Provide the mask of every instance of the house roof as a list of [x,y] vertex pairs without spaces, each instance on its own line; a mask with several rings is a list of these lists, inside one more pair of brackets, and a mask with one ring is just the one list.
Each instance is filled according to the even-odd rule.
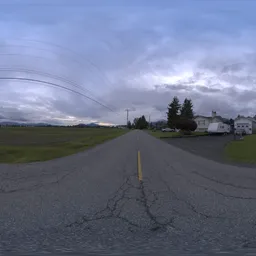
[[196,115],[194,118],[194,119],[199,117],[209,119],[213,118],[211,117],[209,117],[201,115]]
[[247,117],[241,116],[236,118],[235,117],[234,121],[238,120],[244,118],[242,119],[247,119],[255,123],[256,123],[256,119],[255,119],[251,117]]

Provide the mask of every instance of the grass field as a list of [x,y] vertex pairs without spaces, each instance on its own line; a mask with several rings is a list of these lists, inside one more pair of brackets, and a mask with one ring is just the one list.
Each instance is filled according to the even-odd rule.
[[225,153],[227,158],[234,161],[248,163],[256,163],[256,135],[251,135],[249,136],[245,136],[243,140],[237,141],[233,141],[228,144],[225,148]]
[[103,142],[121,135],[127,132],[125,129],[103,128],[73,128],[51,127],[9,127],[3,128],[0,128],[0,163],[21,163],[39,161],[43,161],[68,155],[87,149]]
[[[166,132],[158,131],[152,132],[154,131],[149,131],[149,133],[155,137],[160,138],[168,138],[177,137],[181,136],[179,132]],[[188,137],[201,135],[205,135],[205,133],[203,132],[194,132],[190,135],[185,135],[182,137]]]

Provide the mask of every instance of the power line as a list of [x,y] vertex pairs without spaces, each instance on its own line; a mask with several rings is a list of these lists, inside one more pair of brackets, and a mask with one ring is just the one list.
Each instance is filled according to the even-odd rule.
[[26,81],[42,83],[49,86],[50,85],[66,90],[72,92],[88,99],[94,102],[111,111],[114,112],[114,110],[113,110],[107,106],[96,100],[82,93],[69,88],[61,85],[59,85],[55,83],[49,82],[42,80],[28,78],[12,77],[0,77],[0,80],[15,80]]
[[[68,52],[72,54],[74,57],[74,55],[80,58],[84,61],[84,60],[92,67],[97,71],[98,71],[104,81],[111,85],[111,83],[102,70],[94,63],[83,55],[79,54],[76,52],[68,48],[61,45],[45,41],[38,40],[32,39],[16,39],[22,41],[35,42],[43,44],[48,45],[64,50],[64,52]],[[7,44],[1,45],[0,43],[0,46],[5,47],[17,47],[28,48],[32,48],[36,50],[47,51],[55,54],[57,53],[49,49],[34,47],[33,45],[32,47],[27,45],[17,45]],[[79,61],[75,58],[71,58],[73,61],[80,65],[84,66],[84,63]],[[83,58],[80,57],[83,56]]]
[[[50,78],[56,79],[69,84],[73,86],[82,90],[82,91],[89,92],[94,98],[95,99],[102,102],[106,105],[107,105],[101,98],[97,99],[95,95],[89,90],[79,85],[75,82],[64,77],[52,74],[45,72],[38,71],[36,70],[20,68],[12,68],[6,67],[8,68],[1,68],[0,66],[0,72],[3,71],[9,71],[20,72],[24,72],[32,74],[41,75],[46,76]],[[112,105],[108,105],[112,108],[116,108]]]

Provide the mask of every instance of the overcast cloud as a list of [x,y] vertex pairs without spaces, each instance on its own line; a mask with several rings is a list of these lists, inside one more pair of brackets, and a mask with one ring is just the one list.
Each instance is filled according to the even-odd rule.
[[[151,120],[155,120],[165,118],[166,108],[174,96],[178,96],[182,102],[185,97],[192,98],[194,105],[194,109],[197,114],[210,115],[212,110],[225,117],[235,117],[239,114],[248,116],[256,114],[256,56],[255,37],[256,17],[254,13],[256,1],[210,1],[196,0],[178,1],[132,0],[126,1],[116,0],[0,0],[0,122],[8,120],[27,122],[45,122],[71,124],[82,122],[125,123],[126,117],[125,109],[131,109],[130,119],[142,114],[151,115]],[[39,80],[50,84],[34,81]]]

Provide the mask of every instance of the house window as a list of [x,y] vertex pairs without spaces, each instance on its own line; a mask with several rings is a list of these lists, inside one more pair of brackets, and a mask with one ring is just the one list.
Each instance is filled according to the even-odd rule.
[[199,122],[198,120],[198,125],[205,125],[205,120],[200,120]]

